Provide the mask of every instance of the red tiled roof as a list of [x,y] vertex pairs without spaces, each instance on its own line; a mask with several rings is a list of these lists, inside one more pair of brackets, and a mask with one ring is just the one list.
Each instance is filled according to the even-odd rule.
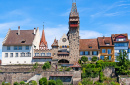
[[72,67],[81,67],[81,66],[77,61],[76,64],[75,62],[73,66],[69,66]]
[[47,46],[47,42],[45,38],[45,34],[43,29],[41,40],[40,42],[40,46],[43,42],[45,46]]
[[[79,50],[98,50],[98,44],[97,39],[80,39],[79,42]],[[93,48],[90,48],[91,47]]]
[[47,57],[41,56],[34,56],[33,59],[52,59],[52,57],[49,57],[45,56]]
[[[98,37],[99,46],[115,46],[112,44],[112,40],[111,37]],[[111,45],[106,45],[106,44],[110,44]]]
[[[111,35],[113,42],[129,42],[128,38],[128,34],[127,33],[125,34],[113,34]],[[120,37],[118,36],[122,36],[126,37],[126,41],[116,41],[116,37]]]
[[50,46],[58,46],[58,40],[55,39],[52,45]]
[[[35,37],[34,32],[34,30],[20,30],[20,35],[18,35],[18,30],[11,30],[4,44],[3,42],[4,47],[5,46],[15,45],[13,46],[18,45],[32,45],[33,39],[34,41],[34,35]],[[25,43],[20,43],[23,41],[25,41]]]

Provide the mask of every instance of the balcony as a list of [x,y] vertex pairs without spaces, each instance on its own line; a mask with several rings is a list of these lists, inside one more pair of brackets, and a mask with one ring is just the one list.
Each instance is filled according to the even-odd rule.
[[70,27],[78,27],[78,24],[70,24]]

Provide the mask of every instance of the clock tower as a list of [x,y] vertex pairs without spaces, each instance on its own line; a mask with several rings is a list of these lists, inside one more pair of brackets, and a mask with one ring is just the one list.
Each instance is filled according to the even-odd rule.
[[69,43],[70,47],[69,45],[70,56],[69,54],[71,61],[71,63],[73,63],[79,60],[79,13],[77,11],[77,7],[75,2],[71,4],[73,5],[72,6],[69,18],[69,30],[68,35]]

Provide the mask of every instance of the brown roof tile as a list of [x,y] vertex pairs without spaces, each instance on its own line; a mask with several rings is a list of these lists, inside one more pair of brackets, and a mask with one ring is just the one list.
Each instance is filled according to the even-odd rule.
[[77,62],[75,62],[73,66],[69,66],[72,67],[81,67],[81,65]]
[[[98,37],[98,40],[99,46],[115,46],[112,44],[112,40],[111,37]],[[110,45],[107,45],[108,44]]]
[[[127,33],[125,34],[113,34],[111,35],[113,42],[129,42],[128,38],[128,34]],[[125,36],[126,37],[126,41],[116,41],[116,37],[118,37],[119,36]]]
[[[34,32],[34,30],[20,30],[20,35],[18,35],[18,30],[11,30],[5,42],[4,44],[3,42],[3,45],[8,46],[14,45],[12,46],[21,45],[32,45],[33,39],[34,41],[34,35],[35,37]],[[26,43],[21,43],[24,42]]]
[[52,45],[50,46],[58,46],[58,40],[55,39]]
[[43,42],[45,46],[47,46],[47,42],[45,38],[44,28],[42,34],[42,35],[40,43],[40,46]]
[[[79,50],[98,50],[98,44],[97,39],[80,39],[79,42],[80,43],[79,46]],[[91,47],[93,48],[90,48]]]

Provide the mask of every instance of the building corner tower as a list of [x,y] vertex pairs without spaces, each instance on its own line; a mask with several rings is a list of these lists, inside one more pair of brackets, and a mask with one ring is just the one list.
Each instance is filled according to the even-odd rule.
[[73,5],[72,6],[71,11],[69,17],[69,30],[68,34],[69,42],[70,48],[69,46],[70,51],[70,55],[69,56],[71,57],[70,60],[71,58],[70,63],[74,63],[74,62],[78,61],[79,57],[79,22],[80,24],[79,19],[79,13],[77,11],[77,7],[75,2],[71,4]]

